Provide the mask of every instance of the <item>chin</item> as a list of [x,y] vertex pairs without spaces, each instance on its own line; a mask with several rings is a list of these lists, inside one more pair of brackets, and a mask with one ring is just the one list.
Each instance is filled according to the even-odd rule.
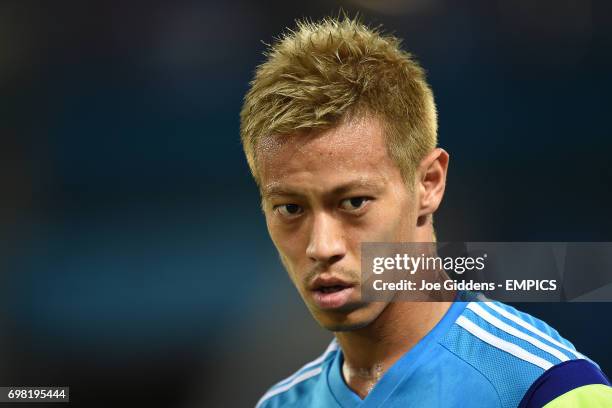
[[364,322],[346,323],[328,324],[324,324],[320,323],[322,327],[330,331],[335,332],[346,332],[361,329],[369,325],[371,322],[368,321]]
[[334,312],[327,312],[321,311],[313,315],[313,316],[320,326],[332,332],[342,332],[358,330],[368,326],[375,320],[382,311],[371,310],[371,304],[370,307],[361,308],[348,313]]

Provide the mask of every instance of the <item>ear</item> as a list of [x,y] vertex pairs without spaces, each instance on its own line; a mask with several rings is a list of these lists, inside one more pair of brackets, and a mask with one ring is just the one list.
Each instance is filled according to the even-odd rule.
[[418,217],[426,216],[434,213],[438,208],[442,200],[444,194],[449,158],[448,152],[440,148],[436,148],[424,157],[419,165],[417,175],[417,185],[419,201],[418,212]]

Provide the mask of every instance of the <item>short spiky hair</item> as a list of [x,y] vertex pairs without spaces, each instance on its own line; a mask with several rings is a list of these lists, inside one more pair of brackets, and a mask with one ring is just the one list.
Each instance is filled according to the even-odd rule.
[[401,50],[399,39],[368,27],[358,19],[344,18],[326,18],[319,22],[299,21],[295,30],[290,30],[275,42],[265,53],[267,60],[258,66],[241,111],[241,139],[249,166],[256,181],[260,183],[256,161],[257,146],[262,137],[294,133],[298,131],[331,128],[348,115],[374,114],[381,118],[384,125],[389,155],[399,167],[405,180],[411,186],[416,167],[420,161],[437,144],[437,115],[432,93],[425,79],[424,71],[408,52]]

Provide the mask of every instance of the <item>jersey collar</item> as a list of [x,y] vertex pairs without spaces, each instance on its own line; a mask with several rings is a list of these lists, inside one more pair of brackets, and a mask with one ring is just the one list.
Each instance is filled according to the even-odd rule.
[[340,348],[336,354],[332,363],[328,366],[327,381],[330,391],[341,407],[346,408],[369,408],[380,407],[399,385],[403,381],[409,378],[418,366],[427,360],[427,354],[433,350],[433,346],[449,329],[466,307],[467,302],[457,300],[463,297],[458,293],[456,299],[436,326],[411,349],[407,352],[395,363],[391,366],[364,400],[363,400],[351,389],[346,384],[341,373],[341,369],[343,361],[343,354]]

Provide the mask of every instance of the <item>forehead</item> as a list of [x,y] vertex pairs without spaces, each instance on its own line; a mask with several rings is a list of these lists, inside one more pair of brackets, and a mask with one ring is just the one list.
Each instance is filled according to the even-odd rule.
[[258,147],[258,161],[262,188],[264,195],[267,189],[280,186],[290,186],[307,187],[316,190],[330,188],[342,183],[360,181],[366,183],[374,181],[385,184],[392,181],[401,180],[400,170],[388,156],[382,124],[377,118],[370,116],[345,121],[333,128],[318,132],[271,136],[262,140]]

